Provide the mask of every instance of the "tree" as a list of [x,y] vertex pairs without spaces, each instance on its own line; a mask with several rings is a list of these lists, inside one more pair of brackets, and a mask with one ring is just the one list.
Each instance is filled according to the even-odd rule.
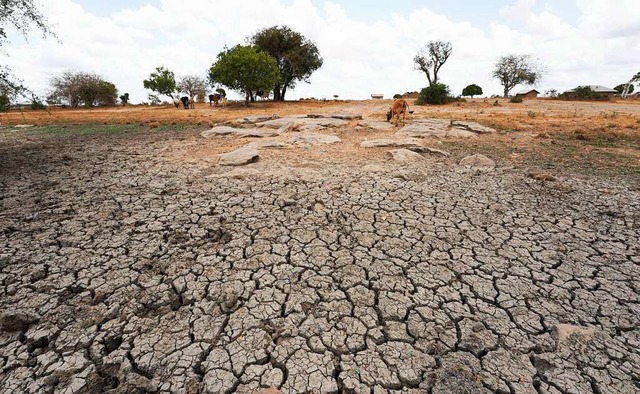
[[212,85],[220,84],[228,87],[228,88],[245,94],[245,105],[248,105],[252,92],[269,89],[280,81],[280,75],[276,60],[266,53],[260,51],[256,48],[251,46],[246,46],[238,45],[230,49],[227,48],[218,54],[217,60],[210,69],[209,78]]
[[462,96],[471,96],[473,99],[473,96],[483,94],[483,91],[481,87],[475,84],[471,84],[464,88],[462,92]]
[[[203,98],[206,93],[207,87],[207,83],[205,79],[196,75],[189,75],[181,77],[177,85],[177,86],[180,91],[187,94],[192,101],[196,96],[204,102]],[[200,97],[202,94],[202,98]]]
[[450,42],[440,41],[431,41],[423,48],[422,48],[414,58],[415,69],[424,72],[426,75],[430,85],[438,83],[438,74],[442,66],[446,63],[452,52],[452,46]]
[[544,70],[537,60],[527,54],[521,55],[512,55],[502,56],[495,65],[492,76],[499,80],[504,89],[503,92],[505,98],[509,96],[509,92],[516,86],[520,84],[533,85],[537,83],[542,77]]
[[[32,24],[43,33],[43,36],[55,36],[48,24],[46,18],[38,9],[33,0],[0,0],[0,51],[2,51],[1,47],[8,42],[6,27],[10,26],[25,37],[28,32]],[[0,65],[0,95],[3,103],[0,107],[0,112],[8,109],[10,102],[18,96],[28,97],[28,93],[32,93],[22,84],[22,82],[13,76],[10,69],[4,65]]]
[[81,104],[87,107],[102,105],[106,106],[115,105],[118,96],[116,87],[113,83],[106,81],[98,75],[93,73],[67,71],[58,76],[51,78],[51,85],[52,89],[48,96],[47,101],[51,103],[63,103],[77,108]]
[[121,101],[123,106],[126,106],[128,103],[130,98],[129,93],[125,93],[119,97]]
[[280,76],[279,80],[272,86],[263,90],[274,90],[274,101],[284,101],[287,89],[294,89],[298,81],[310,83],[309,79],[313,72],[320,68],[323,64],[323,60],[315,43],[309,40],[299,33],[294,31],[287,26],[276,26],[260,30],[250,38],[249,42],[270,55],[276,60]]
[[614,90],[619,91],[617,92],[621,94],[625,93],[625,89],[626,90],[626,94],[632,94],[634,91],[634,85],[631,83],[624,83],[626,84],[621,84],[615,87]]
[[150,74],[149,79],[143,81],[144,88],[149,89],[156,93],[160,95],[165,95],[173,99],[177,89],[175,77],[175,74],[171,71],[162,67],[156,67],[156,70]]
[[[634,89],[634,84],[640,82],[640,72],[639,72],[633,76],[624,86],[624,88],[621,94],[623,98],[632,93]],[[616,89],[617,91],[617,86]]]

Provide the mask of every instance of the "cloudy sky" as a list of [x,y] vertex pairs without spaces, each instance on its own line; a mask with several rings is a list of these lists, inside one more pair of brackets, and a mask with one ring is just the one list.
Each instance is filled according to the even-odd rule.
[[365,99],[372,93],[384,93],[387,98],[396,93],[418,90],[428,84],[425,75],[413,68],[413,57],[429,40],[446,40],[453,44],[453,54],[440,73],[440,78],[458,95],[467,84],[475,83],[483,87],[485,95],[502,93],[501,85],[491,78],[492,66],[500,55],[527,53],[536,56],[547,69],[546,77],[536,88],[541,91],[556,89],[561,91],[583,84],[597,84],[612,87],[624,82],[640,70],[640,3],[636,0],[405,0],[401,1],[375,0],[330,1],[325,0],[35,0],[54,28],[59,40],[43,38],[34,30],[27,39],[14,34],[3,56],[14,72],[39,94],[46,94],[50,78],[66,70],[92,71],[115,83],[121,93],[129,92],[133,102],[146,101],[147,93],[141,83],[156,66],[164,65],[178,75],[197,74],[204,76],[223,47],[245,43],[246,38],[262,28],[277,25],[288,25],[316,43],[324,60],[324,66],[312,75],[310,84],[302,84],[287,93],[287,100],[301,97]]

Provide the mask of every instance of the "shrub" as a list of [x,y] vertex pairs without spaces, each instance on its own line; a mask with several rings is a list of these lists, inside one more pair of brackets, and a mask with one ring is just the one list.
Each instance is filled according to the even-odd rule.
[[0,94],[0,112],[6,112],[9,110],[10,106],[10,100],[7,94]]
[[450,94],[450,90],[448,85],[440,83],[435,83],[423,89],[422,89],[415,103],[417,105],[423,105],[427,104],[438,105],[446,104],[452,101]]
[[400,94],[397,94],[393,95],[393,97],[394,99],[398,99],[402,98],[402,95]]
[[46,106],[43,104],[41,100],[36,97],[33,97],[31,102],[30,107],[33,110],[46,110]]
[[523,100],[522,96],[513,96],[510,100],[511,103],[522,103],[523,101]]

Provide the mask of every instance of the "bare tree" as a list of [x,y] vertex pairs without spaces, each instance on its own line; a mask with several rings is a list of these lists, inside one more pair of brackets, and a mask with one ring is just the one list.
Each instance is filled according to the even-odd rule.
[[505,99],[508,96],[510,91],[519,84],[532,85],[536,84],[542,77],[544,73],[544,69],[540,64],[538,60],[534,59],[532,55],[526,54],[521,55],[512,55],[502,56],[495,65],[492,73],[493,77],[499,80],[504,89],[503,91]]
[[434,84],[438,82],[438,73],[443,65],[446,63],[452,52],[452,46],[450,42],[440,41],[431,41],[423,48],[422,48],[414,58],[415,68],[416,70],[423,71],[426,75],[430,85]]
[[181,78],[177,85],[178,89],[182,92],[186,93],[189,97],[192,102],[195,96],[199,96],[204,90],[206,93],[207,86],[207,82],[205,78],[195,75],[186,75]]

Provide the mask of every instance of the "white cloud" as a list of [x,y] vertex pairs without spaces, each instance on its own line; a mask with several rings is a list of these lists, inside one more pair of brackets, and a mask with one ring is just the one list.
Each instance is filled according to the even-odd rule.
[[619,0],[628,8],[612,7],[606,0],[577,0],[582,14],[577,25],[571,25],[548,7],[536,13],[536,0],[518,0],[496,13],[496,19],[483,26],[454,21],[455,15],[441,15],[426,8],[388,14],[381,10],[381,19],[372,23],[355,20],[338,2],[326,1],[319,9],[309,0],[268,0],[239,2],[204,0],[191,0],[187,3],[163,0],[158,5],[126,10],[107,16],[92,15],[72,0],[43,0],[43,10],[53,24],[61,43],[33,34],[28,43],[16,38],[6,50],[10,56],[6,63],[37,92],[46,93],[50,77],[68,69],[95,71],[116,84],[121,92],[129,92],[134,102],[146,101],[147,93],[141,83],[156,66],[163,65],[175,71],[177,75],[194,74],[204,75],[223,47],[244,43],[247,37],[261,28],[285,24],[317,43],[324,61],[323,67],[311,76],[311,84],[301,83],[286,95],[289,100],[304,97],[330,98],[336,93],[342,98],[365,99],[372,93],[384,93],[387,98],[396,93],[418,90],[426,85],[426,77],[413,69],[412,59],[419,49],[432,39],[450,40],[453,45],[453,54],[439,75],[457,95],[467,84],[476,83],[483,87],[486,94],[500,93],[502,89],[491,77],[491,69],[498,56],[510,53],[532,53],[548,66],[548,74],[539,89],[555,88],[562,90],[581,84],[617,85],[637,72],[637,64],[631,55],[640,53],[640,7],[633,7],[634,0]]

